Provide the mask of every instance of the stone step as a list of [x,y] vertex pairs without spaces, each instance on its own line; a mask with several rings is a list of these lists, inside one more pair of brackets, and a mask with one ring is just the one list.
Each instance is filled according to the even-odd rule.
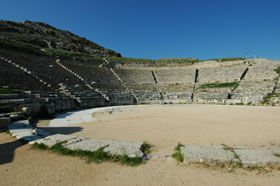
[[40,139],[49,135],[51,134],[49,133],[39,129],[33,129],[31,125],[29,124],[28,120],[21,120],[23,121],[18,121],[13,123],[9,125],[8,124],[8,129],[12,136],[16,137],[18,139],[24,140],[29,142],[32,141]]
[[264,167],[268,166],[275,167],[280,167],[280,156],[279,158],[280,150],[280,146],[257,147],[249,146],[235,146],[231,147],[220,145],[222,146],[208,145],[196,145],[186,144],[179,149],[184,157],[184,163],[197,163],[215,165],[219,165],[223,164],[225,165],[229,165],[233,163],[237,163],[245,167]]
[[107,152],[113,155],[126,155],[131,158],[135,157],[142,158],[144,155],[142,151],[141,152],[141,147],[142,143],[136,142],[127,142],[117,141],[105,140],[91,139],[80,137],[66,135],[58,134],[54,134],[56,135],[52,135],[45,138],[30,142],[30,144],[38,143],[39,144],[44,144],[49,147],[51,147],[56,144],[60,142],[66,142],[62,144],[65,148],[72,150],[80,150],[89,151],[93,152],[98,150],[99,149],[104,147],[104,152]]
[[[123,81],[117,73],[111,68],[110,69],[110,70],[114,75],[120,82],[123,87],[128,91],[129,91],[132,96],[134,97],[137,102],[139,101],[138,97],[136,95],[133,90],[128,88],[124,83]],[[104,60],[106,60],[105,57]],[[108,60],[107,62],[109,63]]]

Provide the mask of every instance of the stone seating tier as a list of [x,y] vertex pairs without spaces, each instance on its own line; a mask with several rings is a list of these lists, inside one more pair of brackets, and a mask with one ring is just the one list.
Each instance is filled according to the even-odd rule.
[[245,70],[247,67],[247,65],[245,64],[238,64],[240,65],[235,65],[224,67],[219,67],[203,68],[199,69],[199,84],[213,83],[222,82],[234,82],[239,81],[242,74]]
[[183,84],[193,84],[195,80],[195,69],[180,69],[177,68],[173,69],[167,69],[155,70],[155,73],[157,77],[159,85],[160,84],[177,84],[175,83]]
[[137,70],[133,69],[114,69],[115,71],[123,81],[126,84],[155,84],[155,81],[151,70],[145,70],[141,69]]
[[39,91],[49,91],[54,90],[50,87],[48,87],[37,81],[22,71],[16,68],[10,64],[2,60],[0,60],[0,67],[1,65],[0,72],[0,88],[2,88],[6,87],[10,89],[32,90]]

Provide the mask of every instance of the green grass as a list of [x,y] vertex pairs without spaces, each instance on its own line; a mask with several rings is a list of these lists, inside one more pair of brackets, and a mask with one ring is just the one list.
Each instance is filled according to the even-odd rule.
[[181,147],[185,146],[184,145],[180,143],[178,143],[176,147],[174,149],[176,152],[173,154],[172,155],[173,158],[180,162],[183,162],[184,158],[183,154],[181,152]]
[[144,141],[144,142],[141,146],[141,151],[145,154],[149,154],[150,152],[151,146],[152,148],[151,144],[147,143],[149,142]]
[[236,103],[236,105],[244,106],[243,105],[245,104],[242,102],[240,103]]
[[23,90],[9,89],[0,89],[0,94],[19,94],[25,92]]
[[184,147],[184,145],[180,143],[178,143],[176,147],[173,149],[176,151],[180,151],[181,147]]
[[141,63],[148,64],[154,66],[166,66],[173,63],[176,64],[192,64],[198,62],[199,62],[199,60],[194,58],[165,58],[156,60],[148,59],[136,58],[132,58],[114,57],[111,57],[107,58],[109,61],[118,62],[137,63]]
[[278,153],[274,152],[273,155],[280,158],[280,153]]
[[107,58],[109,61],[120,62],[128,62],[143,63],[154,63],[154,61],[150,59],[135,58],[131,58],[117,57],[109,57]]
[[276,69],[273,70],[276,72],[279,76],[280,74],[280,68],[279,67]]
[[155,60],[156,63],[160,62],[163,63],[175,63],[179,64],[188,63],[193,64],[197,62],[199,62],[199,60],[195,58],[163,58],[161,59]]
[[106,152],[104,152],[104,150],[107,146],[100,148],[94,152],[90,151],[86,151],[78,149],[79,150],[71,150],[66,148],[61,145],[67,141],[63,141],[56,144],[49,148],[49,147],[43,144],[39,144],[37,143],[33,144],[33,147],[38,149],[45,150],[49,150],[55,153],[56,153],[69,156],[80,157],[86,159],[88,163],[92,162],[99,163],[106,161],[119,162],[122,164],[130,166],[135,166],[139,165],[143,163],[142,158],[134,157],[136,158],[131,158],[126,155],[112,155]]
[[59,56],[60,59],[72,59],[74,58],[82,60],[88,60],[103,61],[103,59],[102,57],[94,56],[90,54],[72,51],[63,50],[59,49],[55,49],[45,48],[44,51],[46,52],[43,54],[51,58],[56,58],[56,56]]
[[173,158],[180,162],[183,162],[184,157],[182,153],[179,151],[177,152],[175,152],[172,156]]
[[201,85],[199,88],[203,89],[210,88],[223,88],[230,87],[234,87],[239,83],[237,82],[230,82],[228,83],[210,83]]
[[267,96],[263,101],[263,104],[268,104],[269,103],[271,98],[273,97],[277,97],[280,95],[274,92],[273,92]]
[[16,51],[19,51],[24,52],[29,54],[33,54],[41,56],[45,54],[40,50],[40,48],[39,47],[26,43],[12,40],[0,39],[0,48]]
[[43,150],[45,150],[49,148],[44,144],[40,143],[42,144],[35,143],[34,145],[33,143],[33,148],[35,148]]
[[224,144],[222,144],[223,148],[225,151],[229,151],[233,153],[234,159],[238,160],[238,162],[235,162],[231,161],[230,164],[232,167],[237,167],[242,168],[243,166],[242,160],[241,160],[239,156],[235,151],[233,147],[228,146]]
[[201,60],[204,61],[215,61],[219,62],[234,61],[244,60],[247,58],[239,57],[230,57],[228,58],[219,58],[213,59]]

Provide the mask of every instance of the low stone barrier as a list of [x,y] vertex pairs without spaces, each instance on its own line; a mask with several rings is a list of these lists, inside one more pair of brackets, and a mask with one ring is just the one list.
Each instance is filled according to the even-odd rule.
[[224,145],[217,146],[213,145],[195,145],[187,144],[180,147],[180,151],[183,156],[184,163],[195,163],[211,165],[216,166],[224,166],[252,168],[259,167],[263,167],[280,168],[280,146],[267,146],[263,147],[245,146],[234,146],[232,147]]

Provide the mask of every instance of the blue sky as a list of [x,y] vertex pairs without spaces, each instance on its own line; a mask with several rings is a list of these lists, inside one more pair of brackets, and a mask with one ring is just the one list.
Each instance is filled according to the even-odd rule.
[[279,46],[280,42],[280,0],[274,0],[160,0],[81,0],[77,1],[71,0],[50,0],[46,1],[34,0],[0,0],[0,19],[16,21],[20,21],[27,20],[45,22],[60,29],[68,30],[80,36],[84,37],[105,47],[119,52],[125,57],[148,58],[156,59],[166,57],[192,57],[202,59],[228,57],[245,56],[244,47],[248,45],[250,56],[265,57],[274,59],[275,57],[280,58]]

